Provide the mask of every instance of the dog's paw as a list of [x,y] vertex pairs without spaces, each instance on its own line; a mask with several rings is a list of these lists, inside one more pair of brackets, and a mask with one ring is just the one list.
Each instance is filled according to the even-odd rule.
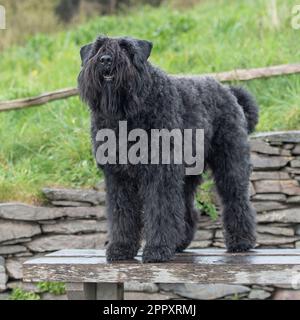
[[145,263],[166,262],[172,259],[175,253],[175,249],[170,248],[166,246],[146,246],[144,249],[142,258],[144,263]]
[[135,246],[127,244],[119,243],[109,243],[109,244],[106,251],[106,258],[108,262],[118,261],[125,260],[132,260],[136,256],[138,249],[135,248]]
[[226,241],[226,247],[228,252],[234,253],[241,252],[245,252],[255,248],[256,243],[255,238],[244,239],[240,239],[236,238],[234,239],[230,238],[232,239]]
[[181,253],[182,252],[190,245],[191,241],[189,240],[185,241],[184,241],[177,246],[176,251],[177,253]]

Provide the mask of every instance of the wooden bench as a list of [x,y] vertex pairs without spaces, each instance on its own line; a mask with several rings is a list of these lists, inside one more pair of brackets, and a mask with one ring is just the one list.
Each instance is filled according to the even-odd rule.
[[133,261],[127,261],[111,263],[106,262],[104,250],[79,250],[63,250],[49,254],[44,257],[31,260],[23,264],[24,282],[38,282],[42,281],[65,282],[67,290],[68,299],[73,300],[81,299],[98,300],[119,300],[123,299],[124,282],[165,283],[190,283],[207,284],[211,283],[273,285],[300,285],[300,250],[294,249],[268,249],[254,250],[248,253],[230,254],[220,249],[211,249],[189,250],[181,254],[177,254],[175,259],[169,263],[142,264],[140,255]]

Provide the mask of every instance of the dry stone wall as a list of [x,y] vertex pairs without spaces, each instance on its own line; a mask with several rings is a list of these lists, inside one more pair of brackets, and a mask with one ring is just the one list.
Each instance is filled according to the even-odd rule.
[[[22,287],[29,290],[35,290],[33,285],[22,283],[22,263],[30,257],[42,255],[46,253],[64,248],[103,248],[107,239],[107,230],[105,214],[105,187],[101,182],[95,190],[71,190],[47,188],[43,190],[45,196],[48,200],[48,206],[39,207],[18,203],[0,203],[0,292],[0,296],[7,297],[7,291],[17,287]],[[250,192],[251,200],[257,211],[257,246],[263,248],[300,248],[300,130],[291,132],[263,133],[251,137],[251,145],[253,169]],[[208,286],[200,285],[192,285],[126,284],[126,298],[160,299],[175,299],[180,297],[202,299],[238,298],[249,299],[269,299],[300,298],[300,292],[286,288],[279,288],[254,286],[238,286],[217,284]],[[199,221],[199,229],[190,248],[224,247],[221,218],[214,221],[209,217],[202,214]]]

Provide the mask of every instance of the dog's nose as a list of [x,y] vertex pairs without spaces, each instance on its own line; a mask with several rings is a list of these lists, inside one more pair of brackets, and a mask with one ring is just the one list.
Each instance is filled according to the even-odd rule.
[[100,63],[104,65],[106,65],[111,64],[112,60],[112,57],[109,55],[104,55],[100,57]]

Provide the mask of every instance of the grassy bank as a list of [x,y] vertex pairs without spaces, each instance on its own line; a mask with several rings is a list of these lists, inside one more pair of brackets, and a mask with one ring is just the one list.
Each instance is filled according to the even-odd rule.
[[[97,18],[72,30],[52,35],[39,34],[28,40],[25,46],[11,47],[0,54],[0,100],[11,99],[28,96],[55,89],[76,85],[76,78],[80,68],[79,49],[81,45],[93,40],[97,34],[120,35],[128,35],[153,40],[154,46],[151,61],[171,73],[201,73],[230,70],[236,68],[251,68],[286,63],[299,62],[300,46],[299,41],[300,31],[293,30],[290,25],[291,11],[294,1],[290,0],[277,1],[280,24],[278,29],[271,24],[269,1],[265,0],[237,1],[201,1],[196,7],[181,11],[165,6],[158,8],[142,7],[125,16],[114,16]],[[88,111],[76,97],[66,100],[51,103],[43,107],[0,114],[0,201],[18,200],[31,202],[39,198],[39,189],[45,185],[68,186],[92,186],[99,180],[100,176],[95,167],[90,151]],[[248,82],[247,86],[256,96],[261,107],[261,117],[258,130],[300,129],[300,106],[299,102],[300,82],[299,75],[286,76]]]

